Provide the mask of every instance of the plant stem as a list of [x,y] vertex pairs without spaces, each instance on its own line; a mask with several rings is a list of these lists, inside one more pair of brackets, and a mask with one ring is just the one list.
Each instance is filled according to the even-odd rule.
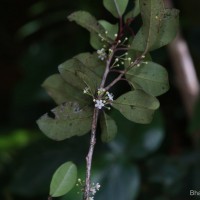
[[126,70],[122,71],[121,72],[119,76],[115,79],[106,87],[105,88],[106,92],[107,91],[119,81],[120,81],[125,74],[136,65],[139,64],[142,59],[142,58],[144,54],[143,54],[137,58],[130,66],[130,68],[129,66]]
[[[83,198],[83,200],[88,200],[90,196],[90,190],[91,174],[91,170],[93,154],[96,141],[96,135],[97,123],[99,114],[99,110],[98,108],[94,108],[94,110],[92,124],[91,132],[90,145],[88,153],[86,157],[86,179],[84,191]],[[113,50],[109,56],[106,62],[106,66],[102,80],[99,88],[104,88],[106,81],[110,68],[109,69],[112,59],[113,59],[114,51],[115,47],[116,49],[116,45],[113,45],[111,49],[112,50]]]
[[84,193],[83,200],[88,200],[90,195],[90,187],[91,171],[92,161],[94,149],[96,141],[96,136],[97,122],[99,113],[99,109],[95,108],[94,111],[93,115],[92,128],[91,132],[90,145],[88,154],[86,158],[86,179]]
[[[83,197],[83,200],[88,200],[90,196],[91,177],[91,173],[92,161],[94,149],[96,142],[96,135],[97,123],[99,114],[99,110],[98,108],[94,108],[93,118],[92,123],[91,132],[90,145],[88,153],[86,157],[86,179]],[[121,74],[115,79],[106,87],[105,86],[106,80],[109,73],[111,69],[110,68],[111,63],[114,55],[115,49],[117,47],[117,43],[116,45],[113,45],[111,49],[112,51],[108,58],[106,62],[106,66],[102,80],[100,86],[100,88],[104,88],[107,91],[115,84],[122,79],[126,72],[139,63],[142,59],[143,54],[134,61],[126,70],[122,71],[120,71]],[[101,98],[101,96],[98,97]]]
[[100,85],[100,88],[103,88],[106,82],[106,79],[110,70],[110,68],[109,68],[113,57],[115,48],[116,46],[115,45],[110,49],[113,51],[109,56],[108,60],[106,62],[106,66],[104,74]]

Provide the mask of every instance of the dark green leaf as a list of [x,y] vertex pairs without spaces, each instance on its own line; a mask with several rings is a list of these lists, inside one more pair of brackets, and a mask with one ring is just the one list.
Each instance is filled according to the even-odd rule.
[[74,57],[77,59],[82,63],[88,68],[92,71],[98,76],[101,78],[103,75],[105,68],[105,62],[101,61],[98,57],[97,53],[93,53],[93,54],[87,52],[85,53],[81,53]]
[[96,90],[98,86],[95,80],[94,81],[94,76],[90,75],[89,77],[87,74],[81,72],[77,72],[77,76],[83,81],[88,88],[90,88],[90,92],[91,90],[92,94],[95,94]]
[[92,108],[88,107],[89,106],[82,107],[77,103],[68,102],[61,105],[51,110],[51,113],[47,113],[42,116],[38,121],[37,119],[37,123],[42,132],[48,137],[55,140],[63,140],[67,138],[69,138],[76,135],[80,136],[89,132],[91,126],[92,120]]
[[139,16],[140,10],[139,0],[135,0],[135,4],[133,9],[126,14],[124,18],[126,22],[128,19],[135,18],[138,14]]
[[58,74],[54,74],[49,77],[43,82],[42,87],[44,87],[48,94],[58,105],[67,101],[78,101],[84,105],[88,104],[89,98],[89,96],[85,95],[84,95],[82,91],[77,89],[62,79],[62,77]]
[[53,176],[52,179],[50,187],[50,195],[53,197],[57,197],[62,196],[69,192],[74,186],[76,182],[77,178],[77,168],[75,164],[71,162],[67,162],[63,164],[56,170],[56,171]]
[[93,32],[99,34],[97,33],[101,33],[101,34],[105,32],[104,28],[100,25],[96,19],[89,13],[85,11],[77,11],[68,16],[69,21],[74,21],[81,26],[86,29],[90,32]]
[[118,24],[112,24],[104,20],[99,20],[99,22],[104,28],[106,32],[107,30],[108,34],[107,35],[110,39],[115,40],[115,34],[119,33],[118,32]]
[[162,24],[161,25],[160,32],[159,32],[157,40],[155,44],[152,48],[152,49],[156,49],[168,44],[176,37],[178,31],[179,25],[179,10],[175,9],[165,9],[165,11]]
[[[147,51],[152,48],[152,47],[155,43],[157,39],[162,21],[164,13],[164,4],[163,0],[140,0],[140,8],[142,17],[143,25],[141,29],[141,34],[143,35],[143,39],[142,40],[144,45],[141,51]],[[132,46],[135,50],[136,48],[142,37],[138,39],[138,36],[136,36],[133,41]]]
[[71,59],[66,61],[58,66],[58,69],[62,77],[66,82],[70,84],[74,87],[80,90],[83,90],[86,86],[84,82],[77,76],[77,72],[84,68],[84,65],[78,60],[73,58]]
[[156,110],[159,106],[159,102],[156,98],[152,96],[147,94],[141,90],[134,90],[136,91],[131,91],[127,93],[124,94],[117,99],[113,102],[113,107],[120,111],[122,115],[123,115],[129,120],[134,122],[143,124],[150,123],[153,117],[154,110]]
[[104,112],[101,116],[100,122],[101,126],[101,138],[103,142],[108,142],[112,141],[115,137],[117,133],[117,126],[114,120],[108,115]]
[[103,0],[104,7],[114,16],[117,18],[121,17],[124,13],[128,4],[128,0]]
[[99,35],[93,32],[91,32],[90,35],[90,44],[93,48],[97,50],[102,48],[103,46],[103,41],[102,43],[101,38],[98,36]]
[[[88,86],[95,92],[97,87],[100,85],[101,79],[101,78],[100,74],[102,70],[101,68],[101,71],[98,69],[103,66],[97,65],[98,62],[97,63],[96,58],[94,59],[93,60],[94,56],[93,57],[89,54],[85,53],[87,54],[83,54],[80,56],[75,57],[61,64],[58,68],[61,75],[66,82],[70,84],[76,88],[81,90],[82,92],[85,87],[88,87],[87,83],[91,83],[92,84]],[[85,77],[87,76],[90,81],[86,83],[84,79],[83,80],[83,76]],[[92,62],[94,62],[88,65],[87,63],[90,61]],[[82,64],[82,59],[85,59]],[[91,65],[94,64],[97,64],[94,66]],[[80,74],[84,74],[81,76],[80,78]],[[78,58],[80,57],[81,59]]]
[[137,34],[133,41],[131,45],[131,48],[141,51],[148,51],[156,49],[161,47],[169,43],[175,38],[176,34],[177,34],[179,17],[178,18],[179,11],[175,9],[164,9],[162,0],[156,1],[158,0],[142,0],[140,4],[142,17],[143,21],[143,25],[142,27]]
[[[101,24],[99,24],[97,20],[89,13],[85,11],[77,11],[68,16],[68,18],[70,21],[74,21],[81,26],[86,29],[90,32],[90,43],[93,48],[98,49],[102,47],[104,43],[102,42],[99,36],[100,33],[105,39],[106,37],[105,30]],[[109,43],[113,42],[109,40],[109,38],[108,37],[106,41],[104,41],[104,42]]]
[[[106,39],[102,41],[102,40],[99,36],[99,35],[94,32],[91,32],[90,35],[90,43],[93,48],[97,50],[97,49],[101,49],[105,43],[109,43],[113,42],[115,38],[115,34],[118,33],[118,24],[113,25],[108,22],[104,20],[100,20],[98,21],[100,25],[104,28],[105,32],[104,31],[103,35],[105,38]],[[104,33],[107,31],[107,34]]]
[[164,69],[161,65],[151,62],[146,63],[148,64],[141,64],[138,68],[137,66],[128,71],[126,75],[127,79],[131,82],[136,83],[146,92],[154,96],[158,96],[168,91],[169,87],[168,78],[168,74],[165,68]]

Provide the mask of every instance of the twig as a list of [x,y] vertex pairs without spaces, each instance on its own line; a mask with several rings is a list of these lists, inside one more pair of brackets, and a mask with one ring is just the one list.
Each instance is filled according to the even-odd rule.
[[[97,124],[99,113],[99,109],[97,108],[95,108],[94,111],[92,125],[91,133],[90,144],[89,151],[86,157],[86,179],[84,191],[83,198],[83,200],[88,200],[90,195],[90,190],[91,174],[91,170],[93,154],[96,141],[96,134]],[[112,46],[111,50],[112,50],[106,62],[106,66],[102,80],[100,86],[100,88],[104,88],[106,81],[110,68],[109,68],[113,58],[114,53],[114,49],[115,49],[117,45],[116,44]]]
[[144,55],[143,53],[142,55],[137,58],[126,70],[122,71],[121,72],[119,76],[115,79],[106,87],[105,88],[106,92],[107,91],[112,87],[119,81],[120,81],[125,74],[131,69],[138,64],[139,64],[142,59]]
[[87,156],[86,159],[86,179],[84,193],[83,199],[86,200],[88,200],[90,193],[90,184],[91,170],[93,154],[96,141],[96,136],[97,122],[99,113],[99,109],[95,108],[94,111],[92,125],[91,135],[89,151]]

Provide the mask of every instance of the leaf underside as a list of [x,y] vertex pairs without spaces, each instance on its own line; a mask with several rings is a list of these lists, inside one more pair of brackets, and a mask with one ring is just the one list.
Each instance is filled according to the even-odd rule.
[[159,48],[171,42],[175,37],[177,33],[178,29],[178,24],[179,19],[178,17],[179,11],[175,9],[165,9],[164,6],[163,0],[140,0],[140,6],[141,14],[143,22],[143,25],[136,35],[131,45],[131,48],[139,51],[146,52],[154,50]]
[[112,141],[115,137],[117,133],[117,126],[114,120],[108,115],[104,112],[103,112],[100,119],[101,129],[101,140],[104,142],[108,142]]
[[154,97],[150,95],[149,95],[141,90],[135,90],[126,93],[122,95],[117,99],[113,102],[113,107],[120,111],[122,115],[123,115],[129,120],[137,123],[146,124],[151,122],[153,117],[154,111],[159,108],[159,101]]
[[88,106],[80,107],[79,103],[73,102],[67,102],[51,110],[51,112],[45,114],[37,120],[37,123],[42,132],[48,137],[50,138],[58,141],[63,140],[69,138],[73,136],[80,136],[90,131],[92,119],[92,108]]
[[135,83],[137,84],[147,93],[154,96],[158,96],[168,91],[169,87],[168,76],[168,74],[165,68],[158,64],[150,61],[151,62],[147,62],[147,64],[142,64],[138,67],[134,67],[130,70],[127,72],[126,76],[127,80],[128,80],[134,84]]

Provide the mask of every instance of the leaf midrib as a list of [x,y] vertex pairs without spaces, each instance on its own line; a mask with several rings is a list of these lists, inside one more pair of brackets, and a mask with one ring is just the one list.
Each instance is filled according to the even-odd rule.
[[[68,173],[70,172],[66,173],[64,177],[60,183],[59,184],[59,185],[55,191],[54,194],[58,193],[57,192],[58,190],[59,192],[60,188],[65,181],[66,181],[65,178],[68,177]],[[70,170],[74,167],[71,165],[68,170],[68,171],[72,171]],[[53,194],[52,193],[52,195],[53,195]]]

